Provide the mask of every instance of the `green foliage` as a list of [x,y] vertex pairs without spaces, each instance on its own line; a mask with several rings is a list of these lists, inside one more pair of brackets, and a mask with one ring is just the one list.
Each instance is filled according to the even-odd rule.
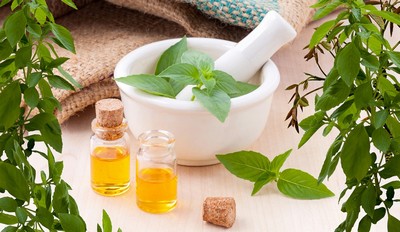
[[184,88],[189,85],[195,85],[192,89],[193,96],[192,100],[197,99],[203,107],[204,107],[220,121],[224,123],[230,110],[231,98],[241,96],[255,90],[257,86],[250,84],[236,81],[231,75],[219,70],[214,70],[214,60],[206,54],[196,51],[188,50],[186,37],[183,37],[180,41],[170,47],[161,54],[156,67],[154,75],[150,74],[129,75],[131,76],[117,78],[116,81],[130,85],[150,94],[171,98],[175,98],[180,92]]
[[[320,128],[324,127],[323,135],[326,136],[335,130],[338,135],[328,150],[318,179],[319,183],[333,174],[339,162],[347,179],[346,186],[339,199],[347,197],[341,210],[347,214],[345,221],[338,226],[336,231],[351,231],[358,222],[358,231],[370,231],[371,225],[388,216],[388,231],[399,231],[399,220],[390,214],[393,204],[400,201],[395,193],[400,187],[400,84],[398,80],[400,73],[400,54],[397,50],[400,42],[390,43],[387,38],[400,26],[400,2],[396,1],[326,0],[319,0],[313,7],[317,9],[314,19],[320,19],[337,9],[341,9],[335,20],[329,20],[316,29],[307,47],[309,51],[305,58],[309,60],[314,59],[324,77],[319,77],[309,74],[305,81],[287,88],[296,90],[292,98],[293,106],[287,117],[291,119],[290,126],[297,128],[298,124],[305,132],[298,146],[304,145]],[[323,93],[315,98],[315,113],[298,123],[297,116],[298,109],[307,106],[302,103],[307,96],[321,89]],[[334,59],[333,65],[329,71],[323,70],[318,59],[323,54],[330,54]],[[320,81],[321,86],[302,95],[299,91],[308,89],[308,81]]]
[[218,159],[225,167],[229,171],[237,177],[254,182],[254,187],[251,195],[255,195],[263,186],[272,181],[277,182],[278,189],[284,194],[290,197],[298,199],[317,199],[329,197],[334,195],[325,185],[319,184],[317,180],[309,174],[297,169],[287,169],[280,171],[281,168],[291,152],[291,150],[277,156],[271,161],[265,156],[259,153],[252,151],[243,151],[222,155],[215,155]]
[[[102,228],[98,223],[97,226],[97,232],[112,232],[112,224],[111,220],[109,216],[105,210],[103,210],[102,215]],[[122,232],[122,231],[119,227],[117,231],[118,232]]]
[[[70,32],[64,27],[55,23],[54,19],[47,6],[46,1],[28,1],[14,0],[11,4],[11,12],[0,29],[0,179],[0,224],[9,225],[1,231],[86,231],[86,224],[80,216],[76,202],[69,193],[71,187],[61,177],[64,163],[55,161],[53,151],[62,152],[62,145],[61,128],[54,114],[55,110],[60,108],[60,103],[54,98],[51,87],[72,90],[81,86],[61,67],[69,58],[59,57],[54,48],[52,41],[71,52],[75,52],[74,43]],[[37,172],[28,160],[29,156],[40,156],[47,160],[48,169]],[[38,151],[35,146],[42,142],[47,148],[47,152]],[[75,4],[70,0],[63,0],[64,3],[76,9]],[[1,7],[12,1],[2,0]],[[58,76],[53,70],[58,69],[62,76]]]

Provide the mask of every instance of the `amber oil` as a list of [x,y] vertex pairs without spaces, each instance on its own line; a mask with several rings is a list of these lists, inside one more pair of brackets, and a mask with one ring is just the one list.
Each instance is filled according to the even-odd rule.
[[151,213],[163,213],[168,212],[175,208],[177,204],[177,185],[176,162],[176,156],[173,148],[175,140],[172,134],[166,131],[158,130],[154,130],[143,133],[139,137],[139,145],[140,145],[136,162],[136,188],[137,206],[144,211]]
[[167,212],[171,210],[176,206],[177,200],[177,177],[171,169],[165,168],[147,168],[142,170],[138,173],[136,178],[137,186],[137,203],[138,207],[147,212],[156,213],[162,213]]
[[114,147],[96,147],[91,155],[91,173],[92,179],[91,184],[94,191],[102,195],[108,196],[112,196],[121,194],[125,192],[129,189],[130,181],[130,159],[129,152],[123,147],[116,146]]

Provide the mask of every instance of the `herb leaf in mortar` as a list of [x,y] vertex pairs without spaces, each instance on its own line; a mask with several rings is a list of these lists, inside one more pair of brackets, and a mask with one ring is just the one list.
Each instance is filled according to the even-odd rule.
[[292,150],[289,150],[284,153],[277,156],[271,161],[265,156],[259,153],[252,151],[241,151],[223,155],[216,155],[217,159],[222,163],[229,172],[240,178],[254,182],[254,187],[252,193],[254,195],[265,185],[273,181],[277,182],[277,184],[279,191],[287,196],[297,199],[319,199],[334,196],[334,194],[323,184],[309,174],[300,170],[290,168],[280,171],[284,163],[290,154]]
[[187,86],[193,86],[192,91],[193,95],[192,100],[197,99],[203,107],[204,107],[220,121],[224,123],[230,110],[231,98],[238,97],[255,90],[258,86],[247,83],[237,81],[229,74],[219,70],[214,70],[214,62],[212,58],[206,54],[198,51],[188,50],[186,37],[183,37],[181,40],[164,51],[160,57],[155,70],[155,74],[147,74],[131,75],[126,77],[116,78],[116,81],[130,85],[150,94],[166,97],[174,98]]

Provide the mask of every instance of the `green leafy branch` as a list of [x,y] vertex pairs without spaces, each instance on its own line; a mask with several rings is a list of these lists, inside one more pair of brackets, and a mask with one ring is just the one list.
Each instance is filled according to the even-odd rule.
[[372,225],[376,223],[387,215],[388,219],[387,227],[389,232],[397,231],[400,226],[400,220],[394,217],[390,212],[394,203],[400,201],[395,196],[395,192],[400,186],[400,142],[400,84],[397,79],[400,72],[400,52],[396,51],[400,43],[391,44],[386,38],[400,25],[400,1],[370,1],[366,2],[359,0],[344,1],[336,0],[321,0],[312,7],[318,8],[314,18],[319,20],[338,8],[342,9],[336,18],[322,23],[315,31],[308,46],[309,52],[305,57],[306,60],[314,59],[318,67],[320,67],[318,55],[330,54],[334,59],[334,63],[330,71],[326,72],[320,68],[324,77],[315,80],[322,82],[322,94],[315,97],[315,113],[298,123],[297,116],[297,108],[306,106],[300,103],[308,94],[300,95],[300,86],[307,90],[307,80],[287,89],[294,89],[293,106],[288,116],[291,120],[290,125],[294,126],[299,125],[305,132],[299,144],[299,148],[307,143],[316,132],[323,128],[322,133],[325,137],[335,129],[338,133],[327,152],[326,157],[317,181],[321,182],[332,175],[340,163],[347,180],[346,186],[339,199],[347,196],[347,200],[343,204],[342,211],[347,213],[347,217],[338,227],[335,231],[351,231],[360,216],[358,231],[369,231]]
[[222,71],[214,70],[214,60],[206,54],[196,51],[188,50],[186,37],[183,37],[180,41],[173,45],[163,52],[159,59],[155,70],[155,74],[147,74],[131,75],[127,77],[116,78],[116,81],[130,85],[148,93],[159,96],[174,98],[188,85],[193,86],[192,91],[193,95],[192,100],[196,99],[211,113],[220,121],[224,122],[228,115],[230,108],[231,98],[241,96],[250,92],[257,88],[257,86],[242,82],[238,82],[230,75]]
[[277,182],[277,186],[280,192],[290,197],[298,199],[317,199],[335,196],[324,184],[319,184],[315,178],[309,174],[300,170],[290,168],[282,171],[280,170],[286,160],[292,151],[290,150],[277,156],[271,161],[265,155],[252,151],[243,151],[222,155],[216,155],[217,159],[224,165],[226,169],[236,176],[249,181],[254,182],[254,187],[252,193],[254,195],[265,185],[273,181]]
[[[78,207],[74,199],[69,193],[70,187],[61,177],[63,169],[63,163],[54,159],[53,151],[62,152],[61,128],[54,114],[55,110],[61,110],[60,104],[54,96],[51,89],[58,88],[73,90],[80,86],[61,66],[69,59],[58,55],[53,46],[57,45],[74,53],[75,49],[71,33],[64,27],[55,23],[54,18],[44,0],[30,1],[12,0],[3,0],[0,4],[0,8],[10,3],[12,12],[5,20],[3,25],[0,29],[0,175],[0,191],[3,195],[0,199],[0,223],[7,225],[2,231],[55,231],[59,230],[70,231],[86,231],[85,223],[79,214]],[[28,160],[31,156],[42,157],[47,163],[47,170],[37,171]],[[35,148],[38,143],[43,143],[47,151],[43,152]],[[76,9],[75,4],[70,0],[63,0],[64,3]]]

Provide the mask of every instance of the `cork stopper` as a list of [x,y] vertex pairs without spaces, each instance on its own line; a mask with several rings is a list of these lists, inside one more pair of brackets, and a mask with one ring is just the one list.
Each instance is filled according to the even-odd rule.
[[104,99],[99,101],[95,103],[96,114],[96,118],[92,122],[92,129],[96,136],[104,140],[109,140],[109,141],[118,139],[124,136],[124,134],[127,128],[127,123],[123,116],[123,106],[122,102],[118,99],[113,99]]
[[122,124],[123,118],[123,106],[122,102],[118,99],[113,99],[109,98],[111,99],[104,99],[96,102],[95,106],[97,123],[99,126],[104,127],[111,128],[116,127]]
[[236,206],[234,198],[230,197],[207,197],[203,204],[203,220],[216,225],[221,226],[228,228],[232,227],[235,221],[236,213]]

